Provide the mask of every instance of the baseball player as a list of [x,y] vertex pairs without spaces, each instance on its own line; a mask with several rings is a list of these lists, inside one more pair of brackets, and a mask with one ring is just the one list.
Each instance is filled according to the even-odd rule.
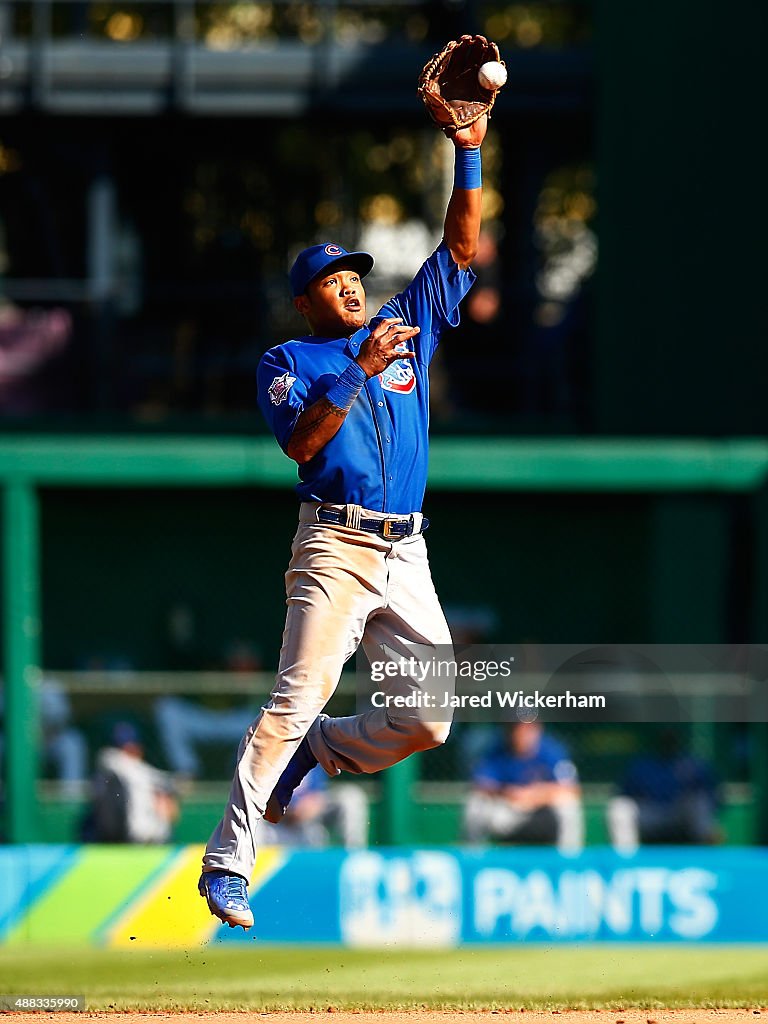
[[337,684],[344,664],[362,642],[369,658],[413,656],[413,645],[450,646],[450,634],[431,579],[423,533],[428,524],[421,511],[427,472],[430,362],[444,329],[459,324],[459,304],[475,280],[469,265],[476,251],[481,217],[481,147],[486,131],[487,116],[450,135],[455,147],[455,179],[445,218],[443,240],[402,293],[389,300],[369,323],[363,281],[375,262],[368,252],[350,252],[331,242],[301,251],[289,273],[295,307],[307,323],[308,334],[268,350],[258,368],[258,402],[280,446],[298,465],[299,523],[286,576],[287,616],[276,682],[269,701],[241,740],[228,805],[206,848],[199,888],[213,914],[232,927],[253,925],[246,887],[257,857],[253,832],[261,816],[278,823],[301,780],[319,763],[329,775],[380,771],[417,751],[437,746],[448,738],[449,722],[428,722],[411,709],[379,708],[352,717],[332,718],[322,713]]

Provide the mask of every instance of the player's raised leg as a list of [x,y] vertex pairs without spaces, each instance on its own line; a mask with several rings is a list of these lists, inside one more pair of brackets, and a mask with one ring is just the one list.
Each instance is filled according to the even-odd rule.
[[[415,658],[429,668],[434,661],[449,665],[454,657],[450,632],[432,582],[423,536],[418,536],[393,543],[386,560],[389,570],[386,605],[369,618],[363,642],[368,661],[388,661]],[[394,764],[413,753],[440,745],[446,740],[450,729],[451,708],[431,709],[425,706],[400,708],[391,706],[370,710],[354,716],[334,718],[323,716],[312,725],[307,738],[313,752],[322,766],[332,775],[341,770],[357,773],[375,772]],[[455,676],[449,669],[436,680],[431,668],[422,680],[420,672],[408,677],[386,677],[381,687],[390,693],[421,691],[439,695],[454,692]]]
[[[388,570],[382,552],[351,536],[317,526],[301,525],[294,541],[293,556],[286,578],[288,609],[277,679],[271,697],[243,738],[238,749],[237,763],[225,812],[207,844],[201,888],[214,915],[230,921],[236,911],[240,925],[246,908],[228,905],[243,903],[233,888],[249,879],[256,860],[255,827],[279,778],[336,687],[343,665],[359,644],[369,614],[383,603]],[[213,885],[219,885],[222,893],[212,892]],[[215,881],[225,876],[235,881]]]

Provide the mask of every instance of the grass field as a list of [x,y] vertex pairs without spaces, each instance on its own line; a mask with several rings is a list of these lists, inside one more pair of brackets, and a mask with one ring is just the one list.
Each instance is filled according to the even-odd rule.
[[410,1009],[551,1008],[759,1006],[768,1005],[768,947],[637,947],[615,946],[498,948],[448,951],[355,951],[314,947],[269,949],[255,945],[248,949],[213,947],[186,952],[127,951],[0,949],[0,992],[18,994],[86,994],[88,1009],[220,1010],[231,1009],[265,1010],[298,1009]]

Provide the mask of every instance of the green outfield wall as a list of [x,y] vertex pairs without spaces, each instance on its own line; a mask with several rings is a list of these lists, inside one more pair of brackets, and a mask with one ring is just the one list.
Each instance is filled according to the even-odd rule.
[[[232,643],[246,638],[259,653],[266,671],[275,667],[284,615],[283,577],[296,517],[293,466],[267,438],[59,438],[20,436],[0,441],[0,478],[3,488],[3,651],[5,679],[6,835],[15,840],[41,839],[32,796],[37,775],[35,689],[39,672],[124,664],[137,671],[222,668]],[[441,598],[459,623],[486,614],[483,641],[664,643],[759,642],[765,640],[768,442],[760,439],[635,441],[474,438],[436,438],[433,443],[428,501],[430,558]],[[193,641],[183,649],[172,641],[168,616],[182,605],[194,621]],[[384,795],[385,836],[402,838],[404,825]],[[409,781],[410,762],[387,775],[387,786]]]

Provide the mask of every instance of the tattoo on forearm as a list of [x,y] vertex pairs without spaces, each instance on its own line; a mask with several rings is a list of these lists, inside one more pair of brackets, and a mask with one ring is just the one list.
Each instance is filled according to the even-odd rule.
[[317,431],[321,425],[330,415],[342,419],[346,417],[348,410],[339,408],[325,398],[321,398],[302,414],[294,429],[292,436],[294,438],[305,437]]

